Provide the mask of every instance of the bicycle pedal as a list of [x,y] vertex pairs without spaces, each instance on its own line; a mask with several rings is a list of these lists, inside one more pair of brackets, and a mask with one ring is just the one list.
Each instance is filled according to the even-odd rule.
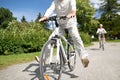
[[55,62],[51,62],[50,65],[55,65],[56,63]]
[[75,56],[75,51],[71,51],[70,54],[70,56]]

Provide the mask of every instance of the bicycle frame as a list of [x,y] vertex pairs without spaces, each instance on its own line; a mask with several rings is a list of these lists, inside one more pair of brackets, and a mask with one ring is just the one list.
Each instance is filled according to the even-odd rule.
[[[63,37],[65,36],[60,33],[60,28],[58,22],[57,24],[57,19],[63,19],[67,18],[63,16],[64,17],[57,17],[55,16],[50,18],[49,17],[48,22],[49,20],[51,21],[55,21],[56,28],[55,29],[51,35],[50,36],[48,40],[43,46],[42,51],[41,49],[41,54],[42,54],[39,61],[40,67],[40,71],[41,79],[43,80],[49,77],[49,78],[53,79],[52,78],[56,79],[54,80],[58,79],[56,80],[61,80],[61,76],[63,68],[64,65],[65,67],[65,63],[67,63],[70,70],[71,71],[73,71],[75,66],[76,60],[75,50],[74,45],[70,42],[72,42],[71,40],[69,41],[70,38],[68,38],[68,29],[67,31],[65,28],[65,32],[67,35],[66,34],[67,37]],[[66,44],[66,49],[64,49],[63,42],[63,40]],[[52,74],[49,73],[51,72]]]
[[[56,27],[52,34],[48,40],[43,47],[41,53],[44,53],[45,49],[46,46],[47,48],[47,44],[50,48],[51,46],[50,53],[50,58],[49,63],[53,62],[52,61],[53,55],[53,51],[52,53],[53,49],[53,45],[50,45],[51,41],[51,40],[55,40],[57,42],[57,46],[56,44],[57,47],[57,51],[56,58],[57,59],[56,63],[59,63],[59,55],[60,47],[62,52],[65,62],[69,61],[67,60],[67,56],[64,48],[61,40],[62,38],[64,40],[66,44],[66,49],[68,44],[71,45],[65,37],[59,33],[59,27]],[[58,37],[55,37],[56,36]]]

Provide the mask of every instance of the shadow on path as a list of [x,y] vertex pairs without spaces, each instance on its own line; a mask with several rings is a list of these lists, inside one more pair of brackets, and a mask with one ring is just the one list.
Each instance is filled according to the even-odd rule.
[[100,48],[90,48],[90,50],[100,50]]
[[[40,76],[39,69],[39,64],[38,64],[33,63],[29,65],[22,71],[25,72],[29,72],[29,75],[34,77],[30,80],[39,80]],[[30,69],[33,67],[38,67],[36,68],[34,69],[36,70]]]
[[[29,72],[29,75],[32,76],[33,76],[31,80],[40,80],[39,66],[39,64],[33,63],[29,64],[23,71],[24,72]],[[70,76],[70,78],[75,78],[80,77],[74,74],[71,73],[73,72],[67,71],[63,71],[62,75],[63,74],[64,75],[65,74]],[[33,70],[32,67],[36,67],[38,67]]]
[[70,78],[75,78],[80,77],[76,75],[71,73],[70,71],[66,71],[62,73],[70,76]]
[[75,75],[72,70],[71,72],[68,67],[68,65],[66,65],[63,67],[63,72],[61,73],[69,76],[71,77],[69,78],[73,78],[73,79],[78,77],[80,76]]

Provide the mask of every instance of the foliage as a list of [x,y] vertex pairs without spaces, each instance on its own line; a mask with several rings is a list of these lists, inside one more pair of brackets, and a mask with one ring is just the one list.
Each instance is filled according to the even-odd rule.
[[[19,22],[15,20],[14,20],[8,24],[10,25],[5,29],[0,29],[0,55],[3,54],[5,55],[17,53],[28,53],[40,51],[43,45],[48,38],[51,32],[51,31],[44,29],[40,23],[33,22],[29,23],[25,23]],[[91,40],[89,35],[85,33],[80,33],[84,43],[86,44],[90,43],[90,39]]]
[[0,10],[0,27],[5,28],[8,26],[9,21],[13,21],[11,20],[16,19],[12,16],[12,12],[9,11],[11,10],[4,8],[1,7]]
[[80,35],[82,40],[84,44],[90,44],[91,42],[91,38],[89,34],[84,32],[80,32]]
[[82,31],[87,32],[91,34],[94,33],[93,30],[94,29],[96,28],[99,22],[93,18],[93,15],[95,12],[94,8],[89,4],[89,0],[83,0],[85,1],[79,0],[77,0],[77,20],[80,25],[80,29],[79,27],[80,31]]
[[27,22],[25,16],[23,16],[21,20],[21,22]]
[[120,15],[116,13],[118,13],[119,10],[120,12],[120,4],[117,3],[117,0],[102,0],[104,1],[101,7],[101,9],[103,12],[103,13],[100,19],[98,20],[105,26],[103,27],[107,30],[109,37],[116,37],[120,38],[120,35],[119,37],[120,33],[120,23],[119,18],[120,20]]
[[[39,23],[34,22],[28,23],[26,21],[26,23],[15,21],[17,20],[13,20],[13,21],[9,23],[8,27],[5,29],[0,29],[0,55],[3,54],[5,55],[17,53],[27,53],[40,51],[43,45],[48,38],[51,32],[52,31],[49,31],[45,29],[41,26],[44,26]],[[80,34],[84,36],[82,38],[84,42],[84,43],[88,43],[90,39],[86,38],[89,37],[87,33],[87,35],[85,34]]]
[[10,22],[8,27],[6,28],[8,29],[0,29],[0,54],[8,54],[17,53],[21,53],[25,52],[23,53],[33,52],[40,51],[41,49],[41,48],[47,39],[49,35],[51,32],[47,30],[46,30],[42,27],[41,26],[39,23],[32,22],[30,23],[22,23],[15,20],[11,21],[13,22]]
[[37,19],[35,21],[37,22],[41,17],[41,13],[39,13]]
[[[101,0],[104,2],[100,5],[102,5],[100,9],[103,11],[105,12],[103,13],[111,13],[109,14],[113,13],[116,13],[120,11],[120,4],[116,2],[118,1],[116,0]],[[110,17],[110,16],[109,15],[109,17]]]

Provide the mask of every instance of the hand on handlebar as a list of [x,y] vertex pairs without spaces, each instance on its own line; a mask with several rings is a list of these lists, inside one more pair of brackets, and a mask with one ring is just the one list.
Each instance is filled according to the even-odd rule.
[[45,16],[41,18],[37,21],[41,22],[46,20],[48,18]]
[[41,18],[38,20],[39,22],[50,21],[54,21],[62,19],[65,20],[67,17],[68,19],[74,17],[74,15],[73,14],[69,14],[66,16],[59,16],[61,17],[53,16],[48,18],[45,16]]
[[68,19],[74,17],[75,16],[75,12],[74,12],[72,13],[71,13],[66,16]]
[[70,18],[75,17],[73,16],[70,14],[69,13],[66,17],[69,19]]

